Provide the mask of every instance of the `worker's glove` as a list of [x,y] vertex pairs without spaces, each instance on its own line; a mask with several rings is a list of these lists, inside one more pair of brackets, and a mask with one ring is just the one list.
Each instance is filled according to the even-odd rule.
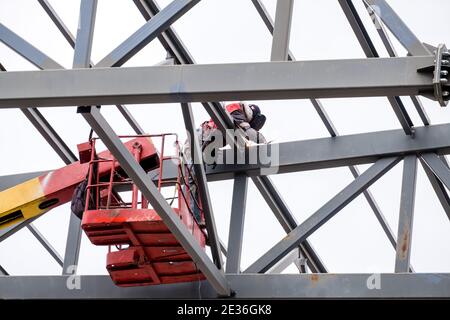
[[250,128],[251,130],[251,127],[249,123],[244,121],[244,122],[239,123],[239,127],[243,129],[245,131],[249,130]]

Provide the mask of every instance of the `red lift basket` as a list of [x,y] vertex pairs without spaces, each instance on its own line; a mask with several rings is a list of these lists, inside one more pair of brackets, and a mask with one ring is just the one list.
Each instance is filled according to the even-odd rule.
[[[114,283],[120,287],[164,284],[204,280],[204,276],[174,236],[166,226],[155,210],[149,207],[148,201],[140,193],[135,185],[117,165],[117,160],[113,158],[105,159],[98,159],[95,155],[95,138],[90,141],[91,156],[88,183],[86,208],[82,221],[82,228],[90,240],[95,245],[109,246],[106,262],[106,267]],[[166,183],[162,182],[164,161],[175,161],[178,166],[178,175],[174,186],[177,195],[170,199],[174,204],[172,213],[178,216],[199,243],[201,247],[205,248],[206,237],[193,215],[190,204],[194,197],[190,195],[191,191],[188,182],[188,176],[195,182],[186,166],[182,165],[179,154],[178,137],[174,134],[137,136],[144,139],[161,138],[161,152],[159,156],[155,148],[156,169],[159,170],[158,187],[159,191]],[[167,136],[175,136],[175,156],[164,156],[164,146]],[[110,162],[111,169],[108,176],[100,178],[96,169],[99,163]],[[144,145],[137,141],[133,146],[131,151],[135,159],[139,162]],[[118,191],[131,190],[131,202],[125,202]],[[155,183],[149,178],[148,183]],[[202,222],[203,214],[200,208]],[[130,136],[120,138],[132,138]]]

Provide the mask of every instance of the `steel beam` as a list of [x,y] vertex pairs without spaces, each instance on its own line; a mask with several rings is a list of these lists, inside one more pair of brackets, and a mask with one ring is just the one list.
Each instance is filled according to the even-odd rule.
[[417,155],[411,155],[404,158],[403,178],[401,195],[399,219],[397,239],[395,270],[396,273],[405,272],[409,271],[411,249],[412,243],[413,220],[414,210],[417,175]]
[[54,247],[49,243],[39,231],[36,227],[31,224],[27,225],[28,229],[41,244],[62,268],[63,266],[63,261],[61,257]]
[[288,59],[290,35],[292,16],[294,1],[292,0],[278,0],[276,8],[275,24],[274,28],[272,46],[271,57],[271,61],[285,61]]
[[0,277],[1,275],[5,276],[9,276],[9,274],[0,264]]
[[242,247],[244,227],[245,216],[248,185],[248,178],[244,175],[239,175],[234,180],[232,203],[230,221],[228,244],[228,253],[226,265],[226,273],[240,273],[240,268]]
[[[73,68],[88,68],[90,64],[90,60],[95,23],[97,4],[97,0],[81,0],[80,6],[79,21],[77,33],[74,50]],[[64,275],[76,273],[76,267],[78,264],[82,235],[81,222],[79,218],[71,213],[64,258],[63,273]]]
[[40,216],[37,216],[30,219],[24,221],[15,225],[4,228],[0,230],[0,242],[4,241],[6,239],[22,229],[27,226]]
[[[283,274],[260,275],[232,274],[226,276],[232,287],[236,289],[236,296],[229,299],[317,299],[321,298],[338,299],[372,299],[376,298],[393,299],[444,298],[450,298],[450,273],[435,273],[403,274],[385,273],[383,274],[297,274],[293,275]],[[215,289],[206,281],[153,286],[144,286],[123,288],[115,286],[109,276],[91,276],[87,275],[79,277],[80,289],[70,290],[67,285],[74,281],[68,276],[7,276],[0,277],[0,299],[6,299],[145,299],[212,299],[216,297]]]
[[[401,156],[408,154],[425,153],[432,151],[441,154],[450,154],[450,142],[447,138],[450,134],[450,124],[421,127],[416,128],[415,138],[412,139],[404,134],[403,130],[393,130],[342,136],[331,138],[324,138],[265,145],[257,147],[249,147],[248,153],[261,155],[253,163],[235,164],[217,164],[215,168],[207,168],[208,179],[214,181],[234,178],[236,174],[245,172],[249,177],[265,175],[268,170],[270,174],[278,174],[301,171],[313,170],[344,166],[366,164],[376,162],[380,157]],[[225,151],[223,159],[232,158]]]
[[55,61],[47,56],[9,29],[4,25],[0,22],[0,41],[34,65],[41,69],[62,69],[63,67]]
[[223,263],[220,249],[220,245],[213,212],[212,203],[210,197],[204,166],[201,148],[198,139],[193,115],[191,105],[187,103],[182,103],[181,107],[186,129],[189,134],[190,142],[191,158],[200,196],[202,206],[202,210],[204,214],[208,236],[209,243],[214,262],[219,269],[222,269]]
[[93,37],[95,24],[95,20],[97,8],[97,0],[81,0],[80,9],[79,21],[76,38],[74,50],[73,68],[89,68],[90,64],[90,60],[92,47]]
[[56,12],[47,0],[38,0],[39,3],[61,33],[63,36],[72,47],[73,49],[75,46],[75,38],[72,34],[69,29],[63,22]]
[[142,168],[124,146],[113,130],[107,122],[102,116],[97,108],[91,107],[80,110],[84,118],[94,130],[108,149],[113,154],[129,177],[130,177],[152,206],[158,213],[165,223],[168,228],[184,248],[196,264],[220,295],[229,296],[231,291],[222,271],[216,267],[186,228],[153,184],[149,183],[147,176]]
[[431,53],[425,45],[421,42],[388,4],[385,0],[364,0],[367,4],[371,6],[376,15],[381,19],[392,33],[397,39],[408,51],[410,55],[424,56],[425,55],[431,55]]
[[[417,95],[433,89],[432,76],[416,71],[428,66],[433,66],[434,61],[433,57],[405,57],[397,58],[357,59],[292,62],[250,63],[202,65],[185,65],[124,68],[61,70],[46,71],[4,72],[0,73],[0,107],[53,106],[86,105],[96,105],[122,103],[159,103],[192,102],[219,99],[227,100],[264,99],[283,99],[355,97],[394,95]],[[264,76],[271,73],[271,77]],[[149,88],[148,83],[153,83]]]
[[144,47],[166,29],[174,22],[189,10],[201,0],[174,0],[159,13],[155,16],[109,54],[98,63],[97,63],[96,67],[115,67],[120,66],[130,59],[133,55]]
[[442,183],[428,166],[421,158],[420,160],[421,164],[434,190],[438,199],[440,202],[442,207],[448,218],[450,221],[450,198],[445,187]]
[[288,253],[336,214],[361,193],[393,167],[402,159],[394,156],[393,158],[384,158],[379,160],[322,207],[320,209],[292,231],[286,238],[279,242],[266,253],[251,265],[245,272],[248,273],[264,273],[273,266]]
[[[269,274],[279,274],[283,272],[289,266],[294,263],[304,267],[304,263],[303,265],[301,259],[301,254],[300,249],[296,248],[293,250],[282,259],[279,261],[271,268],[266,272]],[[300,273],[305,273],[302,269]]]
[[[398,55],[396,51],[382,22],[372,8],[364,1],[363,1],[366,8],[372,20],[383,43],[390,57],[397,57]],[[430,125],[431,123],[427,113],[426,112],[423,105],[419,98],[415,96],[410,96],[411,99],[424,125]]]
[[[353,4],[352,0],[339,0],[339,3],[347,18],[363,50],[368,58],[379,58],[379,55],[370,37]],[[388,99],[398,119],[406,134],[411,135],[413,134],[413,123],[404,106],[399,96],[392,96],[387,98]]]
[[450,189],[450,171],[448,167],[441,160],[436,154],[432,153],[426,153],[421,155],[421,158],[426,164],[433,172],[438,178],[447,188],[448,189]]
[[24,114],[33,125],[36,129],[63,161],[67,164],[77,161],[77,158],[71,150],[63,140],[57,133],[37,108],[24,108],[26,109],[21,109]]

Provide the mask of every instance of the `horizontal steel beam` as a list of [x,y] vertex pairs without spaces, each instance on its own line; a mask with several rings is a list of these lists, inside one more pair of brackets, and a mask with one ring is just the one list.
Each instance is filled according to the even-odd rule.
[[200,102],[218,100],[247,100],[355,97],[397,95],[416,95],[426,92],[433,92],[432,76],[416,70],[434,65],[434,57],[405,57],[399,58],[358,59],[290,62],[273,62],[226,64],[162,66],[123,68],[113,68],[12,72],[0,72],[0,107],[52,106],[101,105],[128,103],[155,103]]
[[[417,127],[414,140],[404,134],[403,130],[394,130],[317,139],[281,143],[249,148],[249,152],[262,155],[254,164],[218,164],[215,168],[207,167],[208,180],[214,181],[219,180],[232,179],[236,174],[244,172],[250,176],[265,175],[265,170],[270,174],[278,174],[301,171],[313,170],[344,166],[366,164],[376,162],[380,157],[399,156],[408,154],[425,153],[429,150],[442,154],[450,154],[450,124]],[[228,150],[223,157],[225,159],[233,157],[227,155]]]
[[[319,299],[336,298],[348,299],[379,298],[403,299],[426,298],[450,298],[450,273],[395,274],[391,273],[381,274],[273,274],[268,275],[254,274],[250,275],[240,274],[226,275],[227,280],[236,291],[236,296],[228,299],[259,298],[299,298],[308,299],[315,298]],[[68,276],[0,276],[0,299],[199,299],[216,298],[216,293],[208,281],[180,283],[176,284],[122,288],[114,285],[109,276],[87,276],[76,278]]]

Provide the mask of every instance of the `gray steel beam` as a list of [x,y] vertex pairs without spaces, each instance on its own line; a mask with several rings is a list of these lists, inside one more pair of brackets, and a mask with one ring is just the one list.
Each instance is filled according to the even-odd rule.
[[[236,174],[245,172],[249,176],[266,175],[268,170],[272,174],[278,174],[301,171],[322,169],[335,167],[373,163],[381,157],[400,156],[418,153],[436,152],[441,155],[450,153],[450,142],[448,138],[450,134],[450,125],[436,125],[416,128],[415,138],[412,139],[404,134],[403,130],[394,130],[342,136],[337,137],[278,143],[248,148],[248,153],[261,155],[254,161],[241,164],[217,164],[215,168],[207,168],[208,179],[214,181],[234,178]],[[226,155],[229,151],[225,151],[224,159],[232,157]]]
[[417,56],[431,55],[431,53],[428,49],[414,34],[395,12],[387,3],[385,0],[363,0],[369,5],[370,5],[375,12],[401,44],[407,49],[410,55],[419,55]]
[[[383,43],[390,57],[398,57],[397,53],[382,22],[378,17],[371,7],[364,1],[363,2],[372,20]],[[429,118],[419,98],[415,96],[410,96],[411,99],[424,125],[430,125],[431,123]]]
[[[250,299],[254,298],[279,299],[317,299],[321,298],[340,299],[372,299],[376,298],[395,299],[450,298],[450,273],[429,273],[409,274],[382,273],[384,274],[273,274],[269,275],[253,274],[230,274],[226,276],[232,287],[236,289],[236,296],[229,299]],[[123,288],[115,286],[109,276],[96,276],[84,275],[79,277],[80,289],[69,290],[67,284],[74,280],[67,276],[7,276],[0,277],[0,298],[5,299],[143,299],[212,299],[216,297],[215,289],[206,281],[198,282],[190,282],[153,286],[144,286]]]
[[174,0],[160,12],[156,15],[120,45],[98,63],[97,63],[96,67],[115,67],[120,66],[127,61],[137,52],[147,45],[152,40],[179,18],[197,4],[201,0]]
[[449,169],[444,163],[436,154],[432,153],[426,153],[421,155],[421,158],[425,163],[448,189],[450,189],[450,171]]
[[290,35],[292,16],[294,1],[292,0],[278,0],[277,3],[276,10],[275,23],[273,35],[271,55],[271,61],[285,61],[288,59]]
[[72,34],[69,29],[63,22],[56,12],[47,0],[38,0],[39,3],[61,33],[63,36],[72,47],[73,49],[75,46],[75,38]]
[[246,175],[239,175],[234,180],[232,203],[230,221],[228,244],[228,253],[226,265],[226,273],[240,273],[240,268],[242,247],[245,217],[248,183],[248,179]]
[[[298,224],[293,214],[282,198],[281,199],[280,194],[268,176],[256,176],[252,178],[253,182],[263,197],[284,230],[287,234],[297,227]],[[299,247],[301,254],[306,257],[308,265],[313,273],[326,273],[328,271],[318,255],[316,254],[314,249],[307,239],[299,245]],[[298,269],[301,270],[301,265],[297,263],[299,261],[294,261]]]
[[402,159],[397,157],[385,158],[379,160],[356,179],[352,182],[321,208],[297,227],[285,238],[279,242],[249,267],[247,268],[246,273],[259,273],[267,271],[288,253],[336,214],[361,193],[398,163]]
[[122,115],[135,132],[137,134],[145,134],[145,132],[143,128],[140,125],[134,117],[129,110],[129,109],[124,106],[120,105],[116,105],[117,108]]
[[133,181],[152,206],[158,213],[163,220],[170,231],[174,235],[215,289],[219,295],[228,296],[232,293],[224,275],[224,273],[216,267],[186,228],[153,184],[149,183],[148,179],[145,172],[122,143],[108,123],[102,116],[97,108],[89,107],[81,111],[84,118],[94,130],[108,149],[115,157],[121,165],[122,168]]
[[24,114],[33,125],[36,129],[52,148],[59,156],[63,160],[65,164],[69,164],[73,162],[77,161],[77,158],[71,150],[63,140],[57,133],[37,108],[25,108],[21,109]]
[[41,69],[62,69],[62,66],[52,59],[47,56],[9,29],[0,22],[0,41],[27,60],[31,63],[37,67]]
[[404,158],[403,178],[402,185],[400,208],[398,229],[396,254],[395,271],[397,273],[410,271],[409,270],[411,249],[412,245],[413,218],[414,212],[417,175],[417,155],[411,155]]
[[[158,66],[149,67],[63,70],[43,71],[5,72],[0,73],[0,107],[24,107],[28,105],[45,106],[94,105],[121,103],[165,103],[206,101],[213,99],[236,100],[255,99],[259,100],[315,98],[324,97],[330,98],[396,95],[417,95],[433,89],[432,76],[416,71],[428,66],[433,66],[434,61],[433,57],[405,57],[399,58],[359,59],[314,61],[196,65]],[[264,76],[271,73],[271,77]],[[149,88],[148,83],[153,83]]]
[[27,226],[39,217],[39,216],[29,219],[15,225],[4,228],[0,230],[0,242],[4,241],[6,239],[22,229]]
[[55,260],[62,268],[63,266],[63,261],[61,257],[54,247],[46,240],[36,227],[31,224],[27,225],[28,229],[47,251]]
[[89,68],[90,64],[90,60],[92,48],[93,37],[95,25],[95,20],[97,8],[97,0],[81,0],[79,20],[74,50],[73,68]]
[[211,248],[212,257],[214,262],[219,269],[223,269],[223,263],[220,249],[220,245],[211,201],[204,166],[201,149],[197,135],[191,105],[187,103],[182,103],[181,107],[186,129],[190,136],[190,149],[192,162],[201,202],[206,224],[208,235],[209,244]]
[[[279,158],[275,160],[272,168],[266,161],[253,164],[233,164],[223,165],[219,164],[214,168],[207,167],[206,172],[208,181],[220,181],[230,179],[241,173],[245,173],[251,177],[261,176],[261,168],[267,169],[272,174],[278,174],[301,171],[322,169],[345,166],[367,164],[375,162],[381,157],[402,156],[412,154],[435,152],[441,155],[450,153],[450,143],[447,138],[450,134],[450,124],[417,127],[415,139],[406,136],[401,129],[386,131],[340,136],[333,138],[323,138],[308,140],[279,143],[275,148],[278,152]],[[164,164],[165,169],[163,180],[168,182],[176,177],[176,168],[168,161]],[[270,150],[275,144],[261,147],[260,153],[270,155],[270,151],[266,151],[266,147]],[[150,172],[149,177],[154,181],[158,180],[157,172]],[[354,172],[356,178],[360,172]],[[307,155],[303,150],[308,150]],[[250,153],[253,150],[251,146]],[[279,169],[275,172],[275,168]]]
[[[90,60],[95,23],[97,4],[97,0],[81,0],[80,7],[79,20],[74,50],[73,68],[88,68],[90,64]],[[69,274],[76,273],[76,267],[78,263],[82,235],[81,222],[79,218],[71,213],[64,258],[63,274]]]
[[[301,265],[301,253],[299,249],[295,248],[288,254],[282,259],[275,264],[274,266],[269,269],[266,273],[271,274],[279,274],[281,273],[288,267],[293,263]],[[303,272],[301,271],[301,273],[305,273]]]
[[0,264],[0,275],[7,276],[9,276],[9,274]]
[[[363,50],[368,58],[380,57],[370,37],[353,4],[352,0],[339,0],[339,3],[347,18]],[[399,96],[389,96],[388,99],[398,119],[406,134],[411,135],[413,134],[413,123],[404,106]]]
[[421,158],[420,160],[421,164],[434,190],[438,199],[440,202],[442,207],[448,218],[450,221],[450,198],[445,187],[442,183],[436,176],[433,172]]

